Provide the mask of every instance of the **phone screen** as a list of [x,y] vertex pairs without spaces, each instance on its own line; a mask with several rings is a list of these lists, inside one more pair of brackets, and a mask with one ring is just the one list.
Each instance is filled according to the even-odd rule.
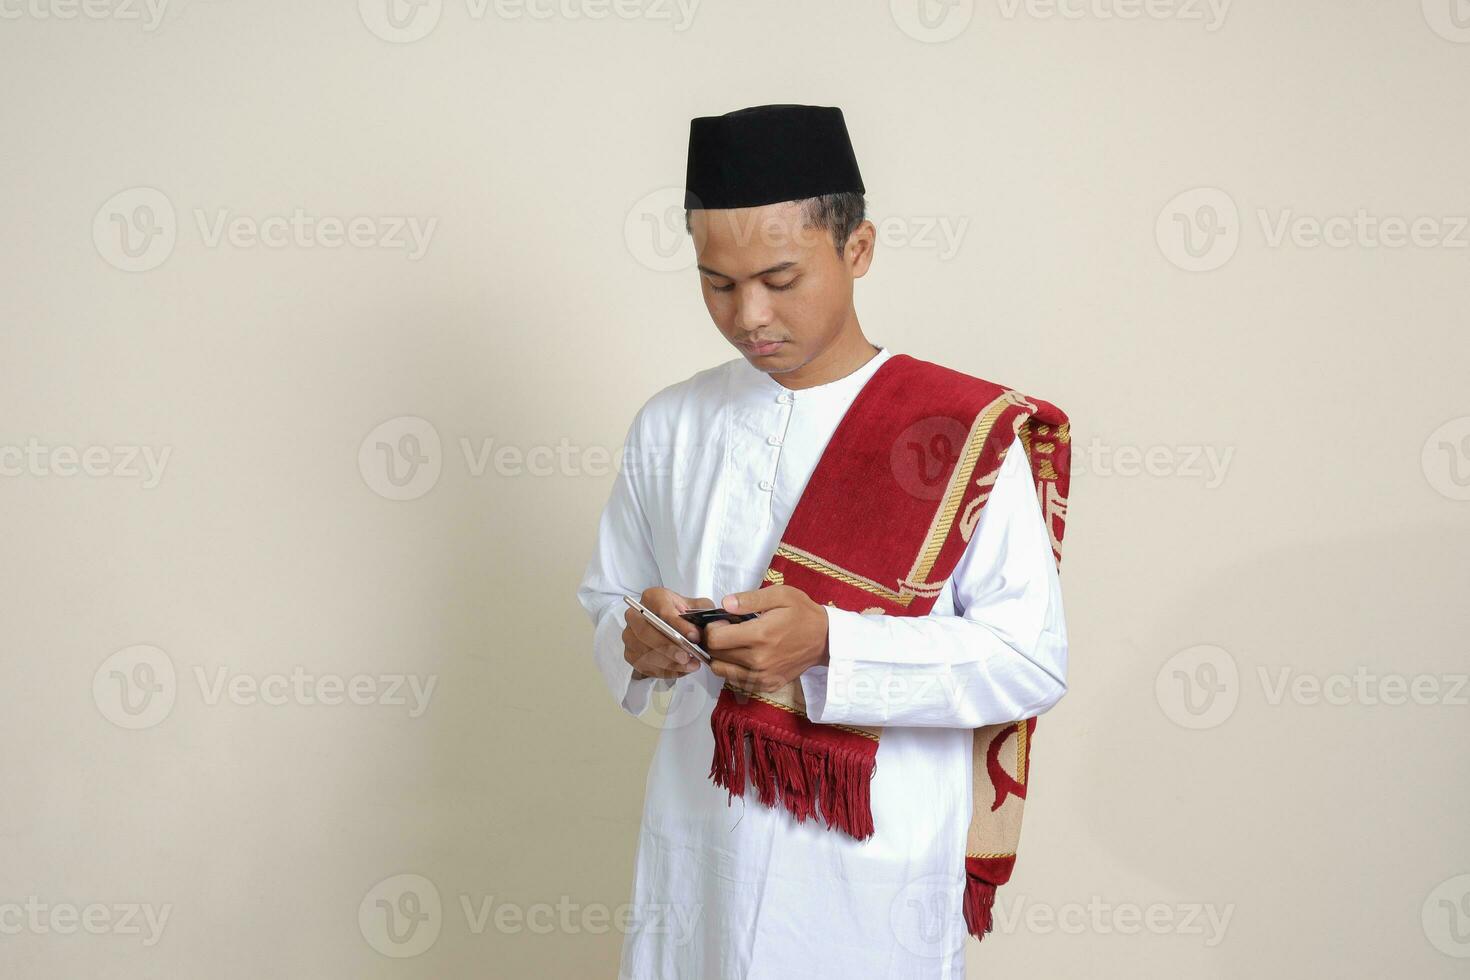
[[740,614],[729,612],[720,608],[692,610],[681,614],[681,618],[702,628],[714,621],[723,621],[733,623],[743,622],[755,618],[759,614],[753,613]]

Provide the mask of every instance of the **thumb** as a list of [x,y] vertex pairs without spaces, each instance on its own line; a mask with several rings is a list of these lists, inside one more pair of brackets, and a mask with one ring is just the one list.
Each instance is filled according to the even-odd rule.
[[721,606],[729,612],[740,613],[760,612],[792,605],[790,594],[791,586],[770,586],[751,591],[735,593],[725,596]]

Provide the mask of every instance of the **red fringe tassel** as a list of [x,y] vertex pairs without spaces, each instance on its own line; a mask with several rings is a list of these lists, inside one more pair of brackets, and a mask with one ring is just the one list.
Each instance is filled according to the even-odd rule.
[[874,833],[869,786],[874,770],[874,753],[836,747],[753,716],[748,710],[727,710],[718,703],[711,719],[715,749],[710,775],[714,783],[727,789],[730,798],[744,794],[747,780],[753,782],[762,805],[782,804],[800,823],[820,813],[827,825],[862,841]]
[[993,907],[996,896],[996,886],[989,882],[972,874],[967,873],[963,901],[963,913],[969,933],[981,941],[993,927]]

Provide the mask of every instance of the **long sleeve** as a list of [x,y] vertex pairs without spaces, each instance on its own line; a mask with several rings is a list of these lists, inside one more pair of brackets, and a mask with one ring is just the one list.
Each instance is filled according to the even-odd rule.
[[661,585],[649,524],[635,488],[635,479],[645,468],[638,465],[641,444],[639,435],[641,411],[630,426],[624,446],[623,461],[600,520],[595,548],[576,596],[594,624],[593,657],[614,700],[635,717],[647,709],[655,686],[666,691],[675,681],[648,677],[633,679],[634,669],[625,661],[623,640],[625,595],[639,596],[645,589]]
[[800,677],[809,717],[815,722],[863,725],[976,728],[1040,715],[1066,694],[1067,640],[1060,586],[1048,533],[1019,438],[1007,454],[977,528],[950,579],[955,615],[900,617],[861,614],[828,606],[830,664],[809,669]]

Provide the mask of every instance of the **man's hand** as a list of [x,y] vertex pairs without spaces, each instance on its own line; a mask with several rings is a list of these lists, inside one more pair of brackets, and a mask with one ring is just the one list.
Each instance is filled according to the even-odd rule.
[[[634,680],[642,677],[675,678],[699,669],[700,663],[654,627],[635,609],[628,607],[624,615],[626,625],[622,635],[625,659],[634,669]],[[681,618],[679,614],[694,609],[715,607],[712,599],[689,599],[664,588],[650,588],[641,593],[640,602],[652,612],[696,642],[699,638],[699,628]]]
[[828,627],[825,609],[794,586],[777,585],[725,597],[723,606],[727,611],[741,613],[760,612],[756,619],[740,623],[713,622],[706,627],[705,647],[715,659],[712,670],[744,694],[775,691],[799,677],[808,668],[828,662]]

